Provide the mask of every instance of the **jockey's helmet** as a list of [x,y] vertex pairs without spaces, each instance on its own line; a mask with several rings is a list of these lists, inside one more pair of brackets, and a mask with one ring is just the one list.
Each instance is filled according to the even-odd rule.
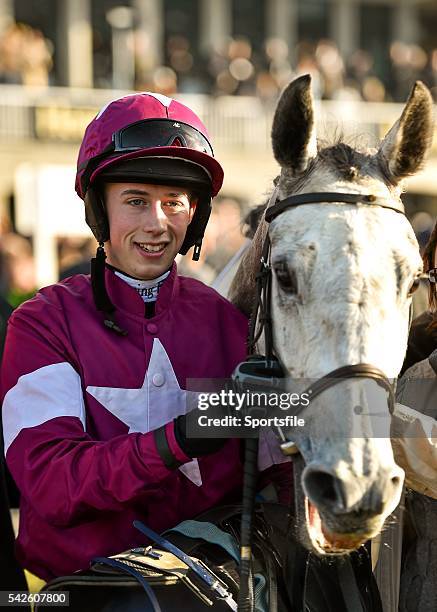
[[109,240],[109,227],[102,192],[98,187],[100,181],[123,182],[137,182],[180,185],[192,189],[198,198],[198,204],[180,251],[184,255],[191,246],[195,245],[194,259],[198,257],[203,236],[211,211],[211,198],[217,194],[223,183],[223,169],[214,157],[206,128],[196,114],[182,103],[160,94],[143,92],[125,96],[108,103],[88,125],[79,151],[75,186],[78,194],[85,202],[87,222],[99,243]]

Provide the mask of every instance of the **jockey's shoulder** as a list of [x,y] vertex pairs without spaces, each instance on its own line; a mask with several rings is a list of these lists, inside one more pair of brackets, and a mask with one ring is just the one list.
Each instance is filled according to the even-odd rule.
[[242,320],[247,320],[247,317],[233,304],[226,298],[220,294],[217,290],[197,279],[185,276],[179,276],[180,288],[180,298],[191,300],[194,294],[197,299],[203,300],[206,306],[213,303],[224,309],[229,311],[242,318]]
[[90,276],[83,274],[77,274],[50,285],[40,288],[34,296],[24,302],[14,310],[10,318],[11,321],[24,316],[39,312],[44,308],[44,312],[63,309],[63,302],[67,299],[78,299],[83,300],[89,292],[90,286]]

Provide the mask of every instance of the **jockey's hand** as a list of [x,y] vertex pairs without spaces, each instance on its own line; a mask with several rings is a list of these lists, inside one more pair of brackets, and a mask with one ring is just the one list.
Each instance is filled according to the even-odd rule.
[[[224,446],[226,439],[222,438],[195,438],[187,436],[187,415],[181,415],[174,420],[174,431],[177,442],[183,452],[188,456],[192,458],[211,454],[218,451]],[[189,413],[189,418],[195,418],[196,409]]]

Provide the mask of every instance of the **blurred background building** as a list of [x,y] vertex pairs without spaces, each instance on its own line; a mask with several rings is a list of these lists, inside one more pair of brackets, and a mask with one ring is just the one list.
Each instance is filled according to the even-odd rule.
[[[185,262],[185,270],[210,282],[242,243],[241,218],[251,206],[261,202],[277,172],[268,137],[275,104],[282,87],[298,74],[311,72],[318,105],[318,121],[322,133],[333,133],[337,125],[345,134],[354,133],[371,144],[381,138],[400,113],[413,81],[421,78],[437,97],[437,2],[429,0],[0,0],[0,290],[14,305],[39,286],[52,282],[87,256],[94,247],[83,219],[81,204],[73,190],[75,160],[84,127],[104,103],[133,89],[151,90],[175,96],[193,107],[206,122],[226,176],[221,205],[217,206],[205,242],[202,267]],[[437,213],[437,159],[434,152],[424,172],[409,181],[405,201],[422,245],[426,240]]]

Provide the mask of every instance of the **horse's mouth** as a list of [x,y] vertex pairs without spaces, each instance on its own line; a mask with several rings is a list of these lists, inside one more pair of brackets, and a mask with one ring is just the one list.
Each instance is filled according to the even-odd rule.
[[305,512],[307,529],[312,545],[319,554],[345,554],[355,550],[369,539],[370,534],[366,531],[366,533],[337,533],[328,529],[324,523],[317,509],[309,500],[305,495]]

